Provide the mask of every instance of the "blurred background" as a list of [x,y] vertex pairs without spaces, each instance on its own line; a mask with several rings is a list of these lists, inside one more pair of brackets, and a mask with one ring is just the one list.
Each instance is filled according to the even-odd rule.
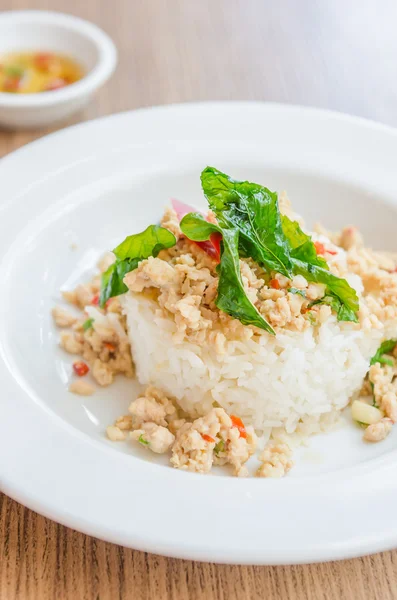
[[[140,107],[168,103],[210,100],[257,100],[301,104],[328,108],[358,115],[397,125],[397,79],[396,40],[397,2],[393,0],[335,0],[329,2],[319,0],[150,0],[0,0],[0,10],[41,9],[67,12],[96,23],[112,37],[119,51],[119,65],[113,77],[84,112],[73,118],[73,122]],[[44,132],[17,134],[21,143]],[[12,137],[13,146],[18,141]]]

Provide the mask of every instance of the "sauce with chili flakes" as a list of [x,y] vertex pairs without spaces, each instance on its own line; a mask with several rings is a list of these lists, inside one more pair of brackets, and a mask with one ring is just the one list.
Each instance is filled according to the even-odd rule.
[[72,84],[80,80],[84,75],[83,68],[73,59],[64,55],[47,52],[22,52],[20,53],[10,53],[0,57],[0,92],[17,93],[21,94],[38,93],[57,90]]

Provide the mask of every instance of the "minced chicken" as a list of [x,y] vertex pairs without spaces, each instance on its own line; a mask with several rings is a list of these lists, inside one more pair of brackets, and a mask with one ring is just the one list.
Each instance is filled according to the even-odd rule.
[[[253,428],[244,425],[237,415],[228,415],[223,408],[214,407],[205,415],[193,420],[181,411],[175,399],[169,398],[159,389],[149,385],[144,393],[131,403],[128,415],[121,416],[107,428],[108,439],[120,442],[128,437],[155,453],[170,453],[170,462],[176,468],[201,473],[209,472],[213,465],[230,465],[236,476],[248,475],[246,464],[257,448],[257,439]],[[161,223],[178,238],[175,246],[140,262],[137,268],[126,275],[124,281],[130,291],[149,295],[157,299],[159,310],[175,321],[178,339],[200,344],[212,344],[218,354],[224,353],[227,339],[249,339],[258,332],[255,327],[245,325],[221,311],[215,305],[218,281],[215,261],[196,244],[186,239],[181,233],[176,212],[167,207]],[[63,292],[64,299],[82,312],[78,315],[63,307],[53,308],[53,317],[57,326],[61,327],[60,346],[69,353],[80,357],[86,362],[73,365],[77,378],[71,383],[70,390],[83,395],[92,393],[94,386],[78,377],[90,372],[95,382],[101,386],[110,385],[117,373],[132,377],[134,373],[124,316],[118,298],[109,300],[103,310],[98,307],[100,277],[96,276],[90,283],[77,286],[75,290]],[[353,273],[361,278],[364,289],[356,288],[360,296],[359,323],[351,327],[367,329],[380,329],[384,320],[397,318],[397,256],[373,251],[365,247],[361,236],[355,227],[348,227],[335,235],[317,227],[316,250],[328,263],[331,272],[342,278]],[[267,273],[250,259],[240,259],[242,280],[248,297],[276,332],[285,328],[299,332],[325,322],[331,315],[330,305],[314,303],[325,296],[325,285],[309,283],[301,274],[289,279],[278,273]],[[397,418],[397,366],[393,357],[392,365],[376,363],[371,366],[362,391],[363,396],[373,395],[373,405],[378,409],[379,419],[366,426],[363,439],[373,442],[385,439]],[[290,445],[271,439],[258,457],[261,464],[255,473],[260,477],[282,477],[293,466]],[[100,272],[104,272],[115,258],[108,254],[99,263]],[[280,198],[280,210],[287,214],[291,211],[288,199],[283,194]]]

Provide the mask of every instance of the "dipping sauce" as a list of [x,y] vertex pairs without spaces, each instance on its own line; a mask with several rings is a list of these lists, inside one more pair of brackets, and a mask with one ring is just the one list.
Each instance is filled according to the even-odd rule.
[[33,93],[37,93],[57,90],[74,83],[81,79],[85,74],[82,67],[73,59],[63,55],[49,52],[22,52],[18,53],[9,53],[0,57],[0,92],[18,93],[22,94]]

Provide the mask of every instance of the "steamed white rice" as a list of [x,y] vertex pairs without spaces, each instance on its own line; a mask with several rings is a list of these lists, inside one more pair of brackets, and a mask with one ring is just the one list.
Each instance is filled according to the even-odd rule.
[[294,432],[298,426],[306,423],[311,427],[309,433],[314,433],[325,417],[343,409],[360,389],[368,368],[370,358],[376,351],[386,331],[358,329],[348,323],[338,322],[334,315],[317,328],[310,327],[302,333],[285,330],[274,337],[266,334],[256,336],[246,341],[227,341],[225,354],[218,354],[211,345],[200,346],[184,341],[176,341],[176,327],[174,321],[161,315],[157,303],[141,294],[128,293],[122,298],[123,308],[126,315],[133,358],[139,383],[157,386],[176,398],[182,409],[192,416],[207,414],[215,401],[230,414],[237,414],[248,424],[252,424],[260,433],[281,427],[288,433]]

